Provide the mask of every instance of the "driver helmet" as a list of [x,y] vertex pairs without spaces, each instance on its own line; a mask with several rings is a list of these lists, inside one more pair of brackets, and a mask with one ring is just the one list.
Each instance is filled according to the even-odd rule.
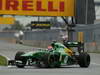
[[48,46],[48,50],[52,50],[54,48],[52,46]]

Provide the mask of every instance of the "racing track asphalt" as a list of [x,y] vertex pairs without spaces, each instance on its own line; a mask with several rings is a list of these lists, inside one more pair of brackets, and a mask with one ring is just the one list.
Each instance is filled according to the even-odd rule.
[[100,75],[100,65],[98,64],[91,64],[89,68],[80,68],[79,66],[75,66],[77,65],[66,67],[68,66],[64,67],[66,66],[59,68],[55,68],[53,69],[54,68],[50,69],[43,69],[32,67],[25,67],[24,69],[20,69],[15,67],[0,67],[0,75]]
[[[91,64],[89,68],[81,68],[77,65],[69,66],[64,66],[60,68],[42,69],[44,68],[40,69],[42,68],[37,68],[32,66],[32,67],[27,66],[23,69],[16,68],[15,66],[5,67],[7,66],[0,66],[0,75],[100,75],[100,54],[90,54],[91,56]],[[5,55],[11,59],[15,58],[14,57],[14,55],[17,51],[21,50],[22,51],[32,51],[33,49],[33,47],[24,46],[16,44],[12,44],[5,42],[1,42],[0,40],[0,54],[4,54]]]

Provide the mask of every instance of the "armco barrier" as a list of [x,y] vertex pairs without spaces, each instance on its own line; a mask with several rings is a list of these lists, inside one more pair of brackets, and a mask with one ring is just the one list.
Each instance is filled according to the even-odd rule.
[[[56,40],[62,42],[61,33],[63,31],[59,30],[41,30],[39,31],[28,31],[24,32],[23,40],[23,44],[26,45],[30,45],[35,47],[39,47],[46,48],[49,44],[50,46],[50,43],[54,40]],[[85,50],[91,52],[100,52],[100,42],[98,41],[94,41],[96,42],[85,42]],[[4,40],[12,43],[16,43],[16,38],[14,36],[15,31],[11,32],[0,32],[0,40]],[[62,33],[67,33],[65,31]]]

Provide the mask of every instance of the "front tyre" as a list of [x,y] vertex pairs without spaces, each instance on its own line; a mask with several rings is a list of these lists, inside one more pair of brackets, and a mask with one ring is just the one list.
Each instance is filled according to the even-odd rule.
[[85,67],[85,68],[89,67],[90,63],[90,55],[87,53],[80,53],[79,57],[79,61],[78,62],[80,66],[81,67]]
[[16,62],[16,67],[19,68],[24,68],[25,67],[25,63],[24,65],[23,62],[21,60],[22,63],[18,62]]
[[15,60],[21,60],[23,58],[20,56],[26,53],[22,51],[18,51],[15,56]]
[[16,67],[20,68],[24,68],[25,64],[26,66],[26,61],[25,57],[20,56],[26,53],[20,51],[16,53],[15,57],[15,61]]

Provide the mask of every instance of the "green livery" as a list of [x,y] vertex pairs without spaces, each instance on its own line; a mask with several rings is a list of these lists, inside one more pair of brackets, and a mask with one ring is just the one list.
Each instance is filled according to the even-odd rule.
[[15,56],[15,65],[19,68],[23,68],[27,65],[30,66],[34,66],[44,68],[50,68],[61,67],[63,65],[72,65],[79,64],[81,68],[82,67],[88,67],[90,63],[90,55],[88,53],[84,52],[82,52],[77,55],[76,55],[74,51],[69,48],[68,48],[64,45],[61,43],[53,42],[50,47],[52,48],[48,49],[41,49],[26,53],[22,52],[17,52]]

